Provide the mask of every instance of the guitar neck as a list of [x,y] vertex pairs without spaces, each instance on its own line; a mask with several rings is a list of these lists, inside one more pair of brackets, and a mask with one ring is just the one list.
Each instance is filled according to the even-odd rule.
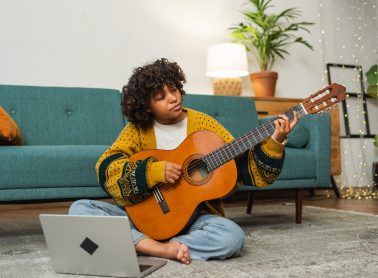
[[[209,173],[231,160],[235,158],[272,135],[274,133],[275,127],[274,122],[277,118],[277,116],[263,124],[230,142],[203,157],[202,160],[206,163],[207,169]],[[293,112],[295,111],[299,119],[307,114],[301,103],[293,107],[284,113],[291,121],[294,117]]]

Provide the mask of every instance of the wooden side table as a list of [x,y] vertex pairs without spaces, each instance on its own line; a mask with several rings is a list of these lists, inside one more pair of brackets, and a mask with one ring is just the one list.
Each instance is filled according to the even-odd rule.
[[[339,198],[340,194],[333,177],[335,175],[341,175],[340,136],[339,123],[340,125],[339,109],[337,105],[334,109],[330,110],[331,120],[331,179],[333,188],[337,197]],[[274,116],[284,112],[288,110],[294,106],[300,103],[304,99],[292,98],[268,97],[253,97],[259,117]]]

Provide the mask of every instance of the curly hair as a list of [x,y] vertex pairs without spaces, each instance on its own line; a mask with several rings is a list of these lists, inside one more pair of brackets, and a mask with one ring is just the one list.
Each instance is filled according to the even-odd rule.
[[186,82],[185,74],[176,62],[169,62],[166,58],[161,58],[150,64],[134,69],[133,73],[129,80],[127,85],[123,86],[122,91],[122,99],[121,103],[123,116],[127,117],[128,121],[141,128],[146,128],[152,125],[153,121],[153,116],[149,111],[148,113],[150,99],[154,94],[162,91],[165,85],[171,88],[176,87],[183,96],[185,94],[182,84]]

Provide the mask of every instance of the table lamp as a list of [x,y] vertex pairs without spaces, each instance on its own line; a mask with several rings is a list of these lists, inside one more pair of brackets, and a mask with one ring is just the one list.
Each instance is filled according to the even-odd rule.
[[249,75],[246,49],[244,45],[232,43],[223,43],[210,46],[207,53],[207,71],[206,75],[210,77],[214,77],[213,82],[213,86],[214,94],[219,95],[241,95],[242,91],[242,81],[240,77]]

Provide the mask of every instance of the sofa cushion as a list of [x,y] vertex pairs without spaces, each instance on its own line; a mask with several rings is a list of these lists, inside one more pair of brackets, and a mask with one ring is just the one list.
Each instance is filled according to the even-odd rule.
[[0,189],[36,188],[51,187],[49,188],[60,187],[91,186],[97,186],[97,179],[95,169],[95,165],[101,154],[109,147],[104,145],[86,145],[82,146],[78,145],[63,145],[61,146],[14,146],[0,147],[1,164],[0,171]]
[[22,139],[20,130],[16,123],[2,107],[0,107],[0,145],[22,145]]
[[119,91],[108,89],[85,88],[51,87],[0,85],[0,102],[4,109],[10,112],[13,118],[18,124],[22,132],[25,145],[108,145],[112,144],[124,126],[120,106],[121,96]]
[[288,147],[295,148],[301,148],[305,147],[309,139],[309,133],[307,129],[303,126],[302,125],[298,125],[289,133],[288,138],[288,142],[286,146]]

